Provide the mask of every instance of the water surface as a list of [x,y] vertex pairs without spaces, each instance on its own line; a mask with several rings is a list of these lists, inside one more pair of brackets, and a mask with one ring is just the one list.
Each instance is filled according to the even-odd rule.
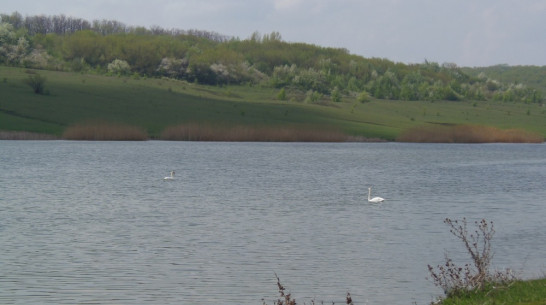
[[[502,144],[469,145],[375,143],[318,144],[278,143],[124,142],[18,141],[0,141],[0,304],[262,304],[262,298],[270,305],[277,297],[275,272],[299,303],[314,300],[342,304],[348,290],[358,304],[426,304],[442,292],[427,278],[427,264],[442,264],[445,252],[460,262],[467,262],[463,248],[443,223],[444,218],[477,220],[483,217],[493,221],[497,232],[493,241],[495,268],[511,267],[522,277],[541,276],[546,269],[546,234],[543,223],[546,212],[546,146]],[[366,199],[368,186],[373,186],[373,194],[388,199],[384,204],[369,204]],[[176,170],[176,180],[167,182],[162,180],[172,170]]]

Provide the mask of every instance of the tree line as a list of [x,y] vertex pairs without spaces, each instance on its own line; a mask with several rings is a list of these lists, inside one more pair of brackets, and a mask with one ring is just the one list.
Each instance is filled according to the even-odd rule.
[[290,43],[283,41],[279,32],[261,35],[255,31],[247,40],[206,31],[135,27],[129,27],[120,22],[106,20],[89,22],[83,19],[63,16],[22,16],[17,12],[10,15],[0,13],[0,64],[32,68],[154,77],[167,77],[210,85],[242,84],[272,87],[282,90],[300,90],[315,99],[323,95],[331,96],[333,101],[340,101],[342,96],[356,96],[361,102],[373,97],[379,99],[410,100],[492,100],[534,103],[544,101],[541,92],[520,83],[516,84],[498,81],[483,74],[473,75],[452,63],[441,64],[425,61],[420,64],[408,64],[398,63],[382,58],[367,58],[349,53],[346,49],[328,48],[302,43]]
[[33,36],[37,34],[47,35],[52,33],[60,35],[69,34],[86,30],[95,32],[103,35],[107,35],[123,33],[148,33],[156,35],[169,35],[174,36],[184,34],[205,38],[216,41],[225,41],[230,37],[214,32],[192,29],[188,30],[174,29],[165,29],[158,26],[153,26],[148,29],[141,27],[129,26],[121,22],[114,20],[94,20],[90,22],[84,19],[61,15],[48,16],[44,15],[28,16],[23,17],[20,13],[16,12],[11,14],[0,14],[0,20],[5,23],[11,24],[15,30],[25,29],[28,35]]

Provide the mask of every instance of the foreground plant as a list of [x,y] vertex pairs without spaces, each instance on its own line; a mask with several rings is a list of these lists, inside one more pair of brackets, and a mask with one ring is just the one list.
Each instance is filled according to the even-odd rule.
[[492,220],[488,222],[484,219],[474,222],[477,228],[473,233],[469,234],[467,227],[467,221],[465,217],[461,222],[447,218],[443,222],[450,226],[450,232],[456,237],[463,242],[464,246],[471,258],[472,263],[467,263],[462,267],[457,265],[446,255],[445,259],[446,261],[443,265],[439,265],[435,268],[430,265],[428,267],[431,277],[435,285],[443,289],[446,296],[460,295],[473,290],[482,290],[493,284],[507,284],[517,279],[510,270],[502,271],[491,273],[489,269],[492,257],[491,246],[491,241],[495,232]]
[[[280,283],[280,280],[276,273],[275,276],[277,280],[277,284],[280,296],[280,297],[277,301],[272,304],[275,305],[296,305],[296,300],[292,298],[291,294],[289,293],[285,293],[286,288]],[[354,305],[351,296],[349,292],[347,292],[346,300],[346,304],[349,305]],[[311,300],[311,305],[316,305],[315,300]],[[264,301],[262,305],[267,305]],[[325,304],[322,301],[321,304]],[[331,305],[334,305],[333,301]]]

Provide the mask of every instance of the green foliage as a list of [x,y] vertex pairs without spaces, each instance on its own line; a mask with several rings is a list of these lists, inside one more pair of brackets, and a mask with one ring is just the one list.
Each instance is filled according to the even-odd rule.
[[338,87],[336,87],[332,90],[331,94],[331,98],[332,102],[334,102],[338,103],[342,101],[342,95]]
[[371,101],[371,99],[370,95],[367,91],[363,91],[358,95],[357,100],[361,103],[366,103]]
[[127,62],[123,60],[116,59],[109,63],[107,68],[109,73],[117,75],[126,75],[130,74],[131,70],[130,66]]
[[546,66],[539,67],[535,66],[518,66],[496,65],[496,66],[477,68],[467,68],[461,69],[468,75],[485,83],[486,91],[486,98],[491,98],[498,101],[513,102],[536,103],[540,103],[544,102],[544,94],[546,94]]
[[[0,27],[0,62],[6,65],[79,72],[94,71],[98,73],[130,74],[126,66],[113,66],[115,60],[127,63],[131,73],[148,77],[168,77],[210,85],[243,84],[256,84],[278,88],[288,87],[330,95],[335,90],[349,94],[354,94],[365,90],[376,99],[423,101],[446,100],[452,101],[469,100],[535,103],[543,103],[546,84],[540,80],[545,79],[546,69],[525,70],[500,66],[487,70],[472,70],[460,68],[452,63],[441,64],[426,61],[421,64],[406,65],[379,58],[365,58],[351,54],[345,49],[325,48],[309,44],[284,42],[279,32],[262,35],[256,32],[247,39],[229,38],[215,33],[200,31],[167,30],[159,28],[129,27],[117,21],[106,20],[89,22],[81,19],[62,16],[23,16],[16,13],[11,15],[3,15]],[[532,71],[532,77],[526,78],[529,82],[543,84],[541,92],[513,80],[522,75],[522,71]],[[331,99],[340,100],[336,92]],[[494,73],[487,78],[486,73]]]
[[283,101],[285,101],[287,99],[286,92],[285,88],[281,88],[278,93],[277,95],[277,99]]
[[303,102],[308,103],[315,103],[319,101],[322,97],[322,94],[311,89],[306,92],[305,101]]

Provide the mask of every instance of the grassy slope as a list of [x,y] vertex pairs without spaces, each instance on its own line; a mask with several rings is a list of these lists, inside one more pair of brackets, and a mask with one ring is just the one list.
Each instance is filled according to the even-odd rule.
[[481,292],[475,293],[469,293],[468,295],[459,297],[451,297],[443,300],[442,305],[464,305],[487,304],[523,305],[546,305],[546,279],[537,279],[539,280],[518,281],[509,285],[509,287],[499,287]]
[[139,79],[47,71],[37,71],[47,77],[46,88],[50,95],[36,95],[23,81],[28,75],[24,69],[0,67],[0,130],[19,130],[60,135],[67,126],[89,120],[101,120],[130,124],[144,128],[154,137],[168,126],[188,122],[220,122],[230,124],[261,125],[291,125],[296,124],[330,126],[352,135],[393,139],[403,130],[410,127],[427,123],[442,123],[491,125],[501,128],[519,128],[539,133],[546,137],[546,108],[536,105],[482,102],[437,102],[375,101],[363,104],[356,102],[354,98],[345,97],[341,103],[330,103],[326,106],[302,103],[303,97],[289,94],[288,101],[275,100],[277,89],[237,86],[223,88],[197,85],[179,81],[163,79]]

